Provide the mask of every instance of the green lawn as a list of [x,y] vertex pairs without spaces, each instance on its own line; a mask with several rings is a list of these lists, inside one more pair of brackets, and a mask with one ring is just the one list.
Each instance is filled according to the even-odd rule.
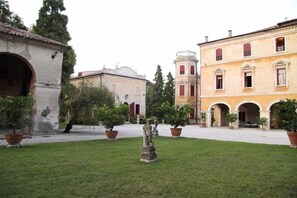
[[0,197],[81,197],[205,197],[297,197],[297,149],[293,149],[288,146],[265,145],[180,138],[175,139],[162,137],[154,138],[158,162],[147,164],[139,161],[142,147],[142,138],[121,139],[116,141],[103,140],[61,143],[26,145],[22,148],[15,148],[9,149],[4,146],[0,147]]

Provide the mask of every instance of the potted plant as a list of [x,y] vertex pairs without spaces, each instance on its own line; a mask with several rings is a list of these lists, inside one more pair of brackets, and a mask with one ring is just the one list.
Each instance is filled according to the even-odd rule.
[[23,134],[21,133],[17,133],[17,130],[30,126],[31,122],[31,117],[30,113],[32,109],[33,101],[32,97],[30,96],[6,96],[4,97],[0,97],[0,119],[3,126],[13,130],[13,133],[9,133],[5,134],[5,138],[6,140],[10,146],[19,146],[23,138]]
[[183,129],[178,126],[184,126],[189,123],[189,117],[188,115],[190,111],[190,106],[188,105],[181,106],[177,105],[170,105],[170,103],[168,102],[166,102],[161,105],[161,108],[164,114],[164,119],[166,123],[172,125],[170,126],[174,126],[171,129],[171,133],[173,137],[177,137],[180,136],[182,130]]
[[297,148],[297,100],[295,99],[284,99],[286,100],[282,100],[277,104],[276,109],[276,114],[278,118],[278,124],[280,128],[284,128],[287,132],[287,134],[291,144],[291,146]]
[[105,105],[101,107],[95,107],[94,110],[94,114],[96,119],[104,126],[106,130],[105,132],[109,140],[114,140],[118,134],[118,132],[117,130],[113,130],[115,126],[122,125],[125,123],[126,117],[128,115],[129,109],[127,105],[121,104],[117,106],[114,105],[110,106]]
[[201,112],[200,115],[200,126],[201,128],[205,128],[206,126],[206,113],[205,112]]
[[257,118],[257,124],[259,125],[260,129],[260,130],[264,131],[266,126],[268,125],[268,119],[265,117],[260,117],[262,118]]
[[238,117],[236,113],[229,113],[229,111],[226,115],[226,120],[229,124],[229,128],[232,129],[234,129],[233,123],[238,119]]

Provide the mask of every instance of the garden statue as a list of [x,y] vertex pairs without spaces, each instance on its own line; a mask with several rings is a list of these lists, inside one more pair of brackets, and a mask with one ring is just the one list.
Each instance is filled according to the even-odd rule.
[[158,123],[158,121],[156,117],[154,117],[154,127],[152,132],[154,137],[157,137],[159,134],[157,129]]
[[143,146],[142,150],[141,157],[140,161],[147,162],[147,163],[156,161],[157,157],[156,153],[155,152],[154,144],[152,140],[153,135],[152,131],[152,127],[150,123],[150,121],[153,119],[148,119],[146,124],[143,127]]

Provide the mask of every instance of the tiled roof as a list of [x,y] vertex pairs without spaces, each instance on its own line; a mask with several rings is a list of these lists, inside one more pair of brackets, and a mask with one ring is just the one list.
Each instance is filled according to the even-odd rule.
[[0,23],[0,33],[2,33],[18,37],[20,37],[28,39],[37,41],[54,45],[65,47],[65,48],[69,46],[66,44],[64,44],[54,40],[41,36],[28,31],[22,30],[11,26],[3,23]]
[[297,19],[294,19],[286,21],[278,23],[276,23],[278,24],[270,27],[255,31],[248,33],[243,34],[229,37],[224,38],[210,41],[201,43],[198,43],[198,45],[201,45],[210,43],[214,43],[218,41],[221,41],[232,38],[236,38],[248,35],[250,35],[258,33],[266,32],[280,28],[291,26],[297,25]]

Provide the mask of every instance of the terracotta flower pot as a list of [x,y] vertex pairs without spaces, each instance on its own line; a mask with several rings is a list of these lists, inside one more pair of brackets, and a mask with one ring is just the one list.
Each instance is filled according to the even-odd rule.
[[21,142],[23,138],[23,134],[5,134],[5,138],[8,144],[13,146],[20,145]]
[[202,122],[201,124],[200,122],[200,128],[206,128],[206,123]]
[[291,147],[297,148],[297,132],[287,132],[287,134],[291,144]]
[[108,138],[108,139],[113,140],[117,137],[118,133],[118,131],[114,131],[106,130],[105,133]]
[[182,128],[170,128],[172,137],[179,137],[181,134]]

